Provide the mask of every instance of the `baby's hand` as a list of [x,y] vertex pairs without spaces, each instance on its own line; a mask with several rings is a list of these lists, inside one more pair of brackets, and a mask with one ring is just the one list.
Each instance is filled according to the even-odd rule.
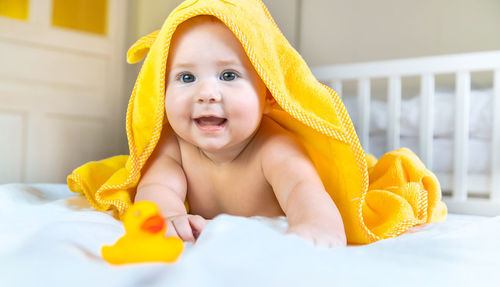
[[199,215],[183,214],[184,215],[172,216],[167,218],[168,225],[167,232],[166,236],[174,236],[178,237],[184,241],[195,242],[198,237],[201,233],[207,222],[208,221]]
[[308,224],[300,224],[298,225],[292,226],[288,229],[287,233],[295,234],[307,240],[312,242],[315,246],[336,247],[341,247],[346,246],[346,238],[344,234],[335,231],[330,228],[326,228]]

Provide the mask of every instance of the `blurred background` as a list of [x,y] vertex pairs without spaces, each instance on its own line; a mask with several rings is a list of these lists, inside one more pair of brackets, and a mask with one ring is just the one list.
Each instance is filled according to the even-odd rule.
[[[65,182],[65,177],[76,167],[86,162],[128,152],[125,130],[125,111],[140,65],[127,65],[125,59],[126,50],[137,39],[159,29],[167,16],[182,0],[0,0],[0,183],[17,182]],[[264,0],[275,20],[292,45],[299,51],[310,66],[328,65],[493,50],[500,50],[500,0],[423,0],[419,1],[401,0]]]

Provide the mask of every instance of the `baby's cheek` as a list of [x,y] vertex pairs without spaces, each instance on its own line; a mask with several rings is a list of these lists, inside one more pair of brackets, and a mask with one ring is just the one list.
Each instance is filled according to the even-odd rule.
[[174,118],[190,117],[191,111],[191,107],[188,100],[180,96],[166,96],[165,99],[165,108],[167,115],[168,116]]
[[257,108],[247,106],[247,108],[238,112],[233,119],[233,126],[238,130],[242,137],[247,137],[251,135],[258,129],[262,116],[262,115]]
[[175,133],[181,136],[185,136],[189,129],[191,122],[191,115],[190,111],[183,109],[177,105],[167,102],[166,105],[169,104],[166,108],[166,114],[167,120],[171,127]]
[[239,117],[248,119],[257,120],[257,121],[261,118],[262,114],[262,105],[257,96],[255,95],[246,95],[241,97],[238,101],[233,104],[233,108],[234,112],[238,114]]

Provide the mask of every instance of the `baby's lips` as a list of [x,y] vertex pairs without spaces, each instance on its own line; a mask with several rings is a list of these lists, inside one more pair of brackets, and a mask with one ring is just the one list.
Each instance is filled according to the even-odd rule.
[[165,221],[163,217],[158,214],[156,214],[146,219],[142,224],[140,228],[145,231],[152,233],[157,233],[161,231],[165,226]]
[[209,117],[201,117],[194,120],[198,121],[196,122],[203,126],[212,126],[210,125],[216,126],[223,125],[221,124],[225,123],[226,119],[222,117],[211,116]]

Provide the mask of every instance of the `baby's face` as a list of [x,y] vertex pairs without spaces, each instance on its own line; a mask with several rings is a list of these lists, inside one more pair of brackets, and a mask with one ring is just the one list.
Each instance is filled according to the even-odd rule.
[[239,41],[223,23],[202,16],[181,25],[174,34],[171,44],[167,66],[165,104],[168,121],[176,134],[186,141],[208,152],[219,152],[244,147],[250,140],[259,127],[264,108],[266,95],[266,88],[247,57]]

